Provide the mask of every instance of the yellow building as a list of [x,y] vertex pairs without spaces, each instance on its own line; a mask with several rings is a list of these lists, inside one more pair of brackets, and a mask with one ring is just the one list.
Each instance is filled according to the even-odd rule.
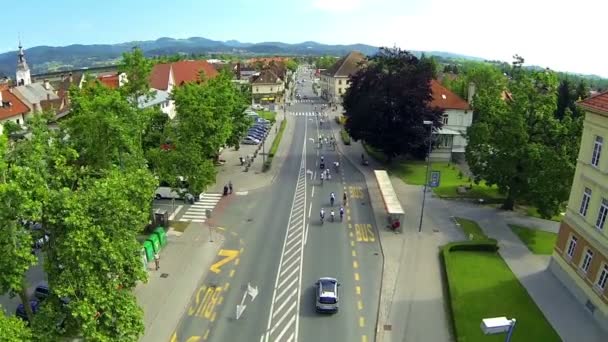
[[579,106],[586,111],[584,126],[575,175],[565,216],[561,224],[557,241],[549,268],[592,315],[604,330],[608,331],[608,149],[604,144],[608,142],[608,91],[579,102]]
[[359,70],[359,64],[365,61],[365,57],[361,52],[353,51],[339,60],[330,68],[322,71],[320,75],[320,84],[321,96],[330,102],[335,103],[341,103],[342,98],[350,84],[349,83],[349,77]]

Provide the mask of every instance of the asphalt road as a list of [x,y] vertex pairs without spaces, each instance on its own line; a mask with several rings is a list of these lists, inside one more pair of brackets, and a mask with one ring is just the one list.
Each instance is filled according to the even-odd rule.
[[[328,165],[339,159],[344,176],[332,170],[332,180],[322,186],[318,185],[318,148],[310,139],[319,137],[318,124],[315,117],[296,117],[293,136],[283,137],[283,143],[290,143],[285,162],[274,183],[266,188],[250,192],[244,196],[232,196],[225,207],[218,210],[222,213],[218,224],[227,240],[218,258],[216,272],[209,272],[191,298],[191,303],[177,329],[181,341],[325,341],[373,341],[381,277],[381,255],[376,234],[372,225],[372,213],[366,202],[369,197],[366,192],[363,177],[345,160],[340,159],[337,153],[324,147],[323,152]],[[340,311],[333,315],[321,315],[314,312],[314,283],[320,276],[334,276],[341,282]],[[301,88],[300,93],[309,96],[314,102],[298,103],[291,105],[287,112],[310,112],[322,101],[312,95],[311,84],[309,80]],[[324,205],[329,219],[329,194],[332,190],[336,193],[336,222],[327,222],[321,227],[318,217],[320,207]],[[345,186],[350,200],[344,222],[339,222],[339,206]],[[237,306],[241,305],[240,316],[237,321]]]

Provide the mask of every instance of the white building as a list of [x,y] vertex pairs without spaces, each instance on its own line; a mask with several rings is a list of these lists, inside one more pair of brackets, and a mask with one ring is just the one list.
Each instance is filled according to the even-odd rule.
[[29,67],[27,64],[23,48],[20,41],[19,46],[18,61],[16,73],[16,83],[18,86],[31,84],[31,76]]
[[161,90],[151,89],[152,96],[148,98],[142,96],[138,99],[138,103],[139,108],[158,107],[163,113],[167,114],[170,119],[174,118],[176,113],[175,110],[175,104],[171,97],[170,92]]
[[331,67],[325,70],[321,71],[319,85],[320,83],[321,96],[331,102],[340,103],[344,94],[349,86],[349,77],[358,71],[360,62],[365,61],[365,57],[361,52],[354,51],[340,59]]
[[[443,127],[437,131],[436,144],[431,154],[431,160],[450,161],[450,160],[457,161],[464,160],[464,155],[467,144],[465,135],[468,127],[472,125],[473,113],[468,102],[458,96],[443,86],[437,80],[431,80],[431,88],[433,99],[429,105],[433,107],[437,107],[444,110],[444,114],[442,119]],[[470,99],[475,89],[469,89]]]

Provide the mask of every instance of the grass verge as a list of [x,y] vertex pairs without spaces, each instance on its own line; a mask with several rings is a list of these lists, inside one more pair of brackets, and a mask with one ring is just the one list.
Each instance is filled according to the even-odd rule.
[[455,220],[459,225],[468,240],[484,240],[488,239],[488,238],[477,223],[474,221],[462,218],[456,217]]
[[367,154],[373,158],[375,160],[383,164],[387,163],[387,159],[385,155],[380,151],[379,151],[372,147],[362,142],[362,145]]
[[276,121],[276,112],[266,111],[257,111],[259,117],[270,121],[273,123]]
[[[538,211],[536,207],[530,206],[518,206],[517,210],[518,209],[521,211],[526,215],[531,217],[542,218]],[[560,213],[548,219],[553,221],[560,222],[563,218],[563,217]]]
[[512,341],[560,341],[559,337],[527,292],[498,253],[495,240],[482,240],[448,244],[442,248],[442,253],[448,284],[453,323],[457,342],[473,342],[504,341],[505,334],[489,335],[484,335],[480,327],[481,319],[486,318],[504,316],[517,319],[517,326],[514,331]]
[[548,255],[552,254],[558,234],[533,228],[529,228],[521,225],[509,224],[511,229],[528,248],[531,252],[535,254]]
[[351,143],[351,139],[349,135],[348,134],[345,129],[341,129],[340,134],[343,141],[345,145],[350,145]]
[[282,120],[277,134],[274,138],[273,142],[269,151],[266,161],[263,166],[263,172],[264,172],[268,171],[271,167],[274,155],[275,155],[278,149],[283,134],[286,127],[286,120]]
[[[432,190],[440,197],[480,198],[494,200],[499,200],[505,197],[499,193],[497,186],[489,186],[483,180],[478,184],[474,184],[473,180],[463,175],[463,174],[456,165],[445,162],[432,162],[429,171],[440,171],[440,185]],[[416,185],[424,185],[426,173],[426,162],[422,161],[410,161],[398,163],[391,167],[391,171],[399,176],[405,183]],[[459,188],[467,187],[466,192],[459,192]]]

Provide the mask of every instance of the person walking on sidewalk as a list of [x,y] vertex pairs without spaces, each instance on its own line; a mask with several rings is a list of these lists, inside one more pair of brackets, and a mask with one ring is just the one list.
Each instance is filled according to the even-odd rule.
[[230,180],[228,185],[229,187],[229,194],[232,194],[233,192],[233,185],[231,181]]
[[154,256],[154,258],[156,270],[159,270],[160,266],[160,257],[157,251]]

